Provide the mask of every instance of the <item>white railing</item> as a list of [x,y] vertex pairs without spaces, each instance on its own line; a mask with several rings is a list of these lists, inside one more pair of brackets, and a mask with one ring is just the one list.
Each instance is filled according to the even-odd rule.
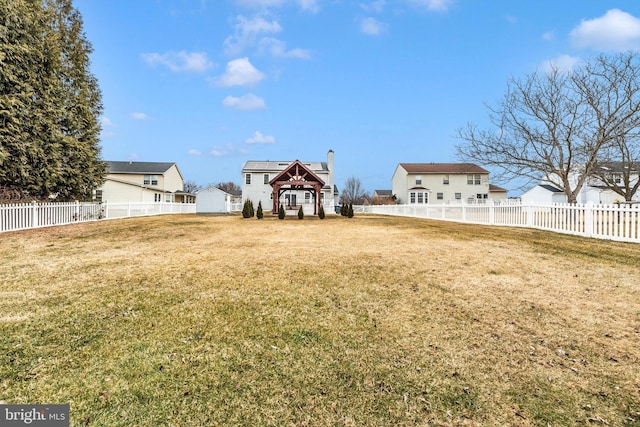
[[527,227],[589,237],[619,241],[640,243],[640,204],[630,204],[597,205],[592,203],[582,204],[498,204],[489,203],[485,204],[457,204],[389,205],[353,206],[356,212],[415,217],[468,223],[504,226]]
[[37,203],[0,205],[0,232],[13,231],[82,222],[139,216],[179,213],[196,213],[195,203],[86,203],[82,202],[60,203]]

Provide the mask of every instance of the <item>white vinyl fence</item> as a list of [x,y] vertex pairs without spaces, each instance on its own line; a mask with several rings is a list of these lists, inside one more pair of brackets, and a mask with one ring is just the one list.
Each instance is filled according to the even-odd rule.
[[640,243],[640,204],[599,205],[590,203],[584,204],[494,204],[490,202],[486,204],[398,205],[374,205],[353,207],[356,212],[425,218],[488,225],[525,227],[595,238]]
[[13,231],[27,229],[108,219],[165,214],[190,213],[196,213],[195,203],[92,203],[88,202],[54,203],[37,203],[0,205],[0,232]]

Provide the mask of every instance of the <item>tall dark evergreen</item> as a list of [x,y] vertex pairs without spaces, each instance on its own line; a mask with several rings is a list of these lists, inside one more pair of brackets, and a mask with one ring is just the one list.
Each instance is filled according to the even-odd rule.
[[26,197],[41,199],[56,195],[56,200],[88,199],[104,179],[106,164],[100,159],[99,136],[100,130],[99,117],[102,112],[101,94],[96,80],[89,70],[89,58],[92,48],[84,33],[81,15],[73,7],[71,0],[0,0],[0,102],[0,186],[18,190]]

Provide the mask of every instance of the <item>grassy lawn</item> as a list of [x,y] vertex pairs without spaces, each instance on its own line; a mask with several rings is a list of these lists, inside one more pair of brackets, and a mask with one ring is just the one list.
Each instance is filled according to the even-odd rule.
[[72,425],[100,426],[282,426],[506,426],[564,426],[579,425],[640,426],[640,245],[607,242],[524,229],[509,229],[380,216],[305,218],[245,220],[238,216],[177,215],[119,220],[0,234],[0,401],[7,403],[69,403]]

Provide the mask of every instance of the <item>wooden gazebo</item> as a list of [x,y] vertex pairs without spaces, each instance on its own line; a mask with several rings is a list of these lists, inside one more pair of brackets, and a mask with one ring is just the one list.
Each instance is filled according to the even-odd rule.
[[268,182],[272,187],[273,213],[277,215],[280,204],[280,196],[287,191],[294,190],[303,190],[311,193],[314,201],[314,215],[317,215],[321,202],[321,190],[325,183],[314,173],[300,161],[296,160],[289,165],[280,173]]

